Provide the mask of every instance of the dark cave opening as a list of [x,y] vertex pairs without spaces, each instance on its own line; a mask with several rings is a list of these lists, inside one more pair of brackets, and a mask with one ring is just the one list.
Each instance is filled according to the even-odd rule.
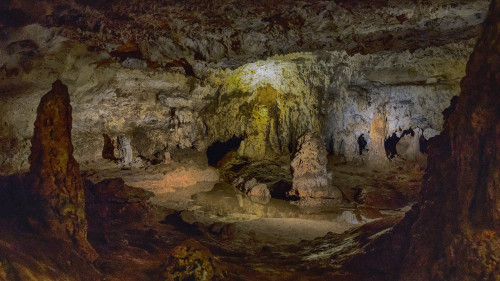
[[[384,141],[384,150],[385,148],[387,158],[391,159],[395,157],[398,154],[397,149],[397,145],[400,139],[407,135],[411,135],[413,137],[415,134],[414,130],[411,128],[404,130],[403,130],[400,127],[399,131],[402,131],[401,135],[399,138],[395,132],[388,138]],[[422,145],[420,145],[421,149],[422,151]]]
[[219,161],[228,153],[231,151],[235,150],[239,147],[242,140],[243,139],[236,137],[234,134],[233,137],[228,140],[224,142],[216,142],[209,146],[206,153],[208,160],[208,164],[212,166],[216,166]]

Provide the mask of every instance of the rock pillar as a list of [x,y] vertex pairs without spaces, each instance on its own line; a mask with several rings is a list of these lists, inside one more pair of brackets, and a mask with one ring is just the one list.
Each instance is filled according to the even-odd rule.
[[74,243],[83,250],[89,259],[95,259],[97,254],[87,241],[87,223],[85,213],[85,207],[84,188],[78,164],[73,157],[73,146],[71,142],[72,116],[72,111],[67,87],[58,80],[52,84],[52,90],[43,96],[37,110],[37,117],[35,123],[34,135],[31,141],[30,170],[28,176],[27,192],[30,199],[29,205],[30,213],[29,221],[34,230],[42,234]]

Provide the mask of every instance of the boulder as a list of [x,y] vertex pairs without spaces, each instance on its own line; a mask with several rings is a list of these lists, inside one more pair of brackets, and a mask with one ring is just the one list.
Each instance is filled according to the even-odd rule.
[[246,181],[244,177],[239,177],[233,182],[233,186],[239,189],[247,195],[251,201],[262,204],[266,204],[270,201],[271,197],[270,191],[265,183],[261,183],[256,180],[258,179],[252,178]]
[[161,266],[159,270],[160,272],[157,280],[161,281],[180,280],[224,280],[224,274],[219,263],[212,254],[209,249],[204,246],[194,239],[189,239],[172,249],[169,253],[167,260]]

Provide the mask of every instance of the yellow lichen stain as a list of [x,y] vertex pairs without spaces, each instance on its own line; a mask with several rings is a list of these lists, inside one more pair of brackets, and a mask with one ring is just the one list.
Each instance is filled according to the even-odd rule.
[[275,102],[279,100],[279,94],[276,89],[274,89],[271,85],[267,84],[265,86],[258,88],[254,95],[255,100],[258,104],[263,105],[267,107],[271,107]]

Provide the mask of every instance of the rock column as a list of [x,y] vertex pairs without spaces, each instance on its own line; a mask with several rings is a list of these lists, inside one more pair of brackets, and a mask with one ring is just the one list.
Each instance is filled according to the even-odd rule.
[[37,110],[37,115],[29,160],[30,164],[30,170],[28,177],[27,191],[29,199],[30,216],[29,223],[38,232],[47,236],[53,237],[74,243],[83,250],[89,259],[95,259],[97,255],[87,240],[87,223],[85,213],[85,207],[84,188],[78,164],[73,157],[73,146],[71,142],[72,116],[72,111],[67,87],[58,80],[52,84],[52,90],[43,96]]

